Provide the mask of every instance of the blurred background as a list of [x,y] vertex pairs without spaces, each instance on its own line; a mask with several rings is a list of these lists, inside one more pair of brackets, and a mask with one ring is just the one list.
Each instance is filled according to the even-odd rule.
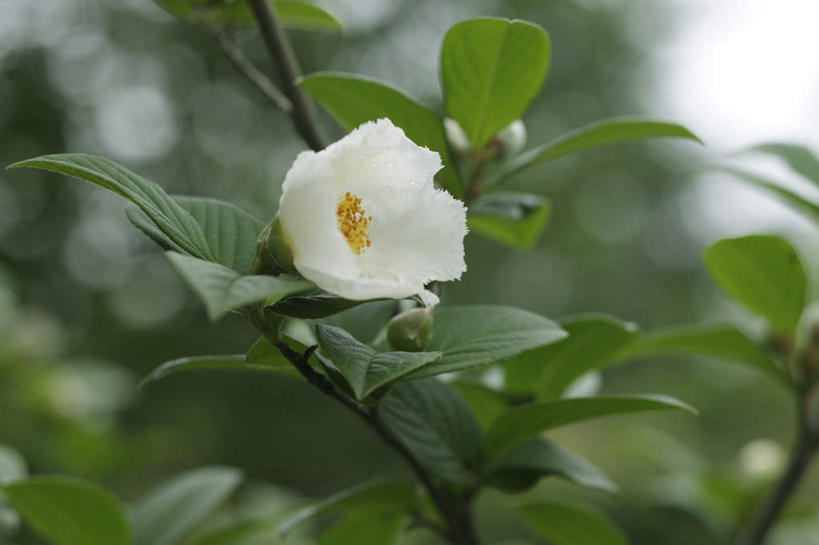
[[[585,311],[601,311],[637,322],[646,330],[670,324],[733,320],[752,332],[760,325],[716,293],[701,264],[702,249],[717,238],[761,231],[785,234],[799,247],[810,271],[818,270],[819,230],[764,195],[714,174],[703,174],[701,167],[761,141],[787,140],[819,148],[819,4],[808,0],[323,0],[319,3],[342,22],[343,35],[291,32],[304,71],[333,70],[361,73],[389,81],[439,111],[438,51],[447,28],[460,20],[484,14],[526,19],[542,25],[552,37],[552,63],[545,87],[524,118],[532,145],[612,114],[649,114],[683,123],[707,142],[705,148],[678,141],[631,144],[569,157],[521,174],[512,185],[548,195],[555,203],[551,224],[535,250],[525,255],[478,237],[467,238],[468,273],[444,293],[446,303],[485,302],[520,306],[555,318]],[[130,500],[169,475],[207,463],[244,468],[251,482],[273,485],[283,497],[319,497],[368,478],[407,473],[402,463],[353,417],[297,381],[221,374],[185,374],[137,391],[137,380],[163,361],[187,355],[244,352],[255,339],[250,327],[233,316],[214,326],[157,249],[125,220],[121,199],[94,186],[35,171],[0,171],[0,442],[23,452],[33,473],[65,473],[102,482]],[[174,19],[148,0],[0,0],[0,163],[4,165],[43,153],[85,152],[108,156],[177,193],[212,196],[233,202],[266,221],[275,213],[281,180],[301,146],[288,120],[236,73],[206,32]],[[672,414],[628,416],[558,430],[556,437],[609,472],[623,490],[618,498],[584,492],[582,497],[605,509],[638,544],[722,544],[777,470],[794,428],[788,396],[754,373],[715,360],[670,358],[619,366],[604,375],[603,391],[665,393],[698,407],[700,418]],[[819,469],[815,469],[773,539],[775,544],[819,544]],[[507,509],[518,500],[487,492],[478,502],[479,525],[490,541],[527,535]],[[272,73],[260,41],[253,31],[235,36],[258,66]],[[580,491],[546,480],[527,495],[579,497]],[[757,169],[799,185],[778,163],[744,160]],[[429,535],[407,536],[407,542],[435,542]],[[335,137],[342,132],[326,115],[323,121]]]

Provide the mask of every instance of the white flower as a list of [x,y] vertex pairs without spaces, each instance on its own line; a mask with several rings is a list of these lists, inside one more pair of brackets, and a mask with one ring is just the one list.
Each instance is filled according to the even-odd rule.
[[423,289],[427,282],[459,279],[465,269],[463,239],[467,231],[465,206],[448,193],[433,186],[433,176],[442,166],[438,154],[416,145],[386,118],[363,124],[345,137],[320,152],[305,151],[300,154],[287,174],[283,186],[279,215],[284,239],[292,253],[295,267],[302,275],[326,291],[349,299],[402,298],[420,294],[425,301],[435,302],[438,298]]

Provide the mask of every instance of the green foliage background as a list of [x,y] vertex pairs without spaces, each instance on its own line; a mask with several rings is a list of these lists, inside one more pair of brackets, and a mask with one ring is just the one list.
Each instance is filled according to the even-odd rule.
[[[266,481],[301,495],[321,497],[372,477],[401,475],[405,466],[360,423],[304,384],[287,378],[205,373],[167,379],[136,395],[136,381],[162,361],[197,353],[242,353],[255,337],[237,317],[213,325],[156,249],[127,223],[119,199],[84,184],[60,183],[41,171],[0,172],[0,441],[24,452],[33,473],[65,473],[105,483],[127,499],[137,498],[152,485],[184,469],[215,464],[241,467],[253,481]],[[169,192],[210,196],[233,202],[265,221],[275,212],[281,179],[300,148],[285,114],[275,110],[234,71],[205,32],[175,20],[147,1],[44,1],[42,13],[28,13],[20,22],[22,37],[0,52],[0,165],[54,151],[79,151],[106,155],[161,183]],[[446,286],[446,302],[514,305],[553,317],[594,310],[636,321],[644,328],[728,318],[753,328],[758,324],[718,295],[700,260],[704,243],[694,237],[684,196],[691,163],[705,158],[693,146],[657,141],[603,149],[528,170],[508,187],[546,194],[554,202],[548,229],[532,253],[521,253],[479,237],[467,237],[468,271],[461,282]],[[712,360],[668,357],[621,366],[605,374],[604,393],[648,391],[676,396],[700,409],[698,420],[684,414],[637,415],[557,430],[556,437],[606,470],[622,488],[622,497],[588,493],[585,497],[603,508],[639,543],[718,543],[734,516],[750,506],[765,477],[742,475],[737,454],[747,442],[765,436],[787,445],[793,426],[786,395],[750,371]],[[646,113],[644,90],[652,45],[675,26],[674,12],[642,2],[605,3],[516,0],[497,2],[396,0],[383,15],[345,10],[344,35],[292,32],[305,73],[323,70],[354,72],[387,80],[439,112],[437,53],[446,30],[455,22],[481,14],[533,20],[549,31],[553,57],[546,83],[525,117],[531,143],[546,141],[582,124],[613,115]],[[521,529],[502,509],[501,496],[488,493],[478,502],[478,523],[489,537],[508,537]],[[816,516],[816,475],[795,506],[795,521]],[[261,67],[268,64],[260,42],[251,34],[237,36]],[[575,489],[547,480],[529,495],[578,495]],[[635,39],[633,18],[650,17],[650,30]],[[323,114],[335,137],[344,131]]]

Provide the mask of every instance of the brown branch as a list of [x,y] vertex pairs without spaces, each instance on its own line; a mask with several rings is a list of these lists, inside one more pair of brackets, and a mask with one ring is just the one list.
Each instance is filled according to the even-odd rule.
[[240,73],[264,94],[266,98],[272,102],[276,107],[290,114],[293,110],[293,106],[290,100],[260,71],[250,62],[239,47],[234,43],[221,31],[211,28],[210,31],[222,51]]
[[432,476],[403,444],[383,424],[374,410],[356,401],[337,389],[326,377],[313,369],[308,362],[317,346],[311,346],[303,353],[299,353],[278,337],[277,327],[271,327],[264,315],[263,308],[249,310],[249,317],[258,330],[265,336],[300,373],[309,383],[326,395],[336,400],[367,423],[371,429],[409,465],[415,475],[427,490],[431,498],[449,525],[447,536],[454,545],[477,545],[478,541],[475,535],[471,514],[471,497],[461,498],[461,501],[451,502],[444,490],[439,487]]
[[775,486],[758,507],[749,522],[741,532],[737,541],[737,545],[762,545],[790,499],[797,489],[810,466],[812,459],[819,449],[819,431],[811,429],[804,412],[806,408],[800,400],[799,407],[799,425],[798,436],[790,457],[787,468]]
[[325,139],[318,122],[317,113],[313,102],[304,90],[296,82],[301,75],[301,71],[289,40],[283,30],[276,16],[275,10],[268,0],[247,0],[253,11],[261,32],[262,37],[272,58],[279,69],[282,78],[285,93],[289,98],[292,104],[291,118],[297,131],[312,150],[319,151],[325,147]]

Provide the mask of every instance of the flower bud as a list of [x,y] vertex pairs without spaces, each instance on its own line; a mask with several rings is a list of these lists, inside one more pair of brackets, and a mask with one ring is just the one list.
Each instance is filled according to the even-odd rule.
[[257,247],[257,257],[254,266],[253,274],[263,274],[276,275],[284,273],[298,274],[293,263],[292,253],[285,242],[280,220],[277,215],[265,228],[259,236]]
[[444,129],[447,140],[454,151],[458,153],[467,153],[472,149],[468,137],[458,122],[451,118],[445,118],[443,122]]
[[758,439],[750,442],[744,446],[739,455],[740,466],[745,474],[755,477],[769,478],[779,474],[785,465],[787,456],[783,448],[777,442],[767,439]]
[[400,313],[389,322],[387,330],[387,337],[389,344],[393,350],[415,352],[424,350],[429,340],[433,318],[434,306],[424,308],[416,308]]
[[516,155],[522,151],[526,144],[527,138],[527,132],[524,124],[519,118],[502,129],[495,135],[499,144],[501,156],[508,157]]

